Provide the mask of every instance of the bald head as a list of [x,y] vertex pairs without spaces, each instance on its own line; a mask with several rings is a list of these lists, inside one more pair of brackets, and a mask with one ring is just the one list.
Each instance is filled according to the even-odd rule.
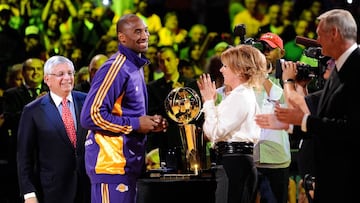
[[99,55],[95,55],[90,62],[89,67],[88,65],[90,76],[90,82],[94,76],[96,72],[101,66],[108,58],[106,55],[102,54],[97,54]]

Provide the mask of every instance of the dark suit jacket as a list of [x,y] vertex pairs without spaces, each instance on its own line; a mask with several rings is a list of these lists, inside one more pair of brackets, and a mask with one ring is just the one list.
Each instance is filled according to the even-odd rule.
[[79,120],[81,110],[86,94],[84,93],[73,91],[72,94],[74,100],[77,124],[77,146],[75,151],[68,137],[60,114],[49,93],[25,106],[20,121],[18,136],[18,170],[20,190],[22,195],[35,191],[40,202],[49,203],[90,203],[90,183],[85,171],[84,154],[84,146],[87,130],[81,127]]
[[[339,72],[333,70],[329,80],[325,83],[324,92],[320,97],[317,113],[308,117],[307,124],[307,130],[310,135],[313,135],[314,141],[314,149],[316,173],[315,202],[354,202],[358,201],[358,192],[360,188],[358,181],[359,164],[357,163],[358,157],[358,143],[354,140],[358,139],[358,131],[360,123],[360,113],[359,102],[355,99],[356,95],[359,91],[360,61],[360,48],[356,48],[347,59]],[[329,88],[329,81],[332,81],[332,88]]]
[[[297,155],[298,167],[301,177],[305,177],[305,174],[310,174],[313,176],[315,175],[314,150],[314,143],[313,136],[311,136],[307,134],[305,134],[302,138],[302,142]],[[308,94],[305,98],[306,103],[310,111],[310,113],[316,115],[319,100],[323,90],[319,90],[310,94]]]

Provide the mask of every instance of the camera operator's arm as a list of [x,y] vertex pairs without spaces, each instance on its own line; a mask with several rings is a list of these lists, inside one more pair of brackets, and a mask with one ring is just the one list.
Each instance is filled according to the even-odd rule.
[[304,98],[307,94],[307,89],[306,87],[309,81],[302,80],[300,81],[296,80],[297,68],[297,63],[289,61],[285,61],[287,62],[282,63],[282,68],[283,72],[282,75],[284,90],[285,99],[289,107],[300,108],[304,113],[308,113],[310,112],[307,106]]
[[275,110],[275,115],[267,114],[260,114],[256,116],[255,120],[258,125],[262,128],[291,130],[288,124],[301,125],[305,114],[310,114],[309,109],[305,101],[304,97],[307,93],[306,86],[308,82],[304,81],[296,81],[297,67],[297,63],[287,61],[282,64],[282,73],[283,85],[285,100],[288,106],[286,108],[276,105]]

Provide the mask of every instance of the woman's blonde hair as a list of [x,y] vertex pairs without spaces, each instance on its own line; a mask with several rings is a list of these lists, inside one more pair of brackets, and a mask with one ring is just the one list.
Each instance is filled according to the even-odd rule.
[[231,70],[240,77],[247,81],[247,85],[254,87],[258,87],[262,85],[264,79],[267,72],[267,66],[266,59],[263,53],[262,53],[257,49],[250,45],[237,45],[237,46],[229,48],[222,53],[221,58],[222,62],[228,65]]

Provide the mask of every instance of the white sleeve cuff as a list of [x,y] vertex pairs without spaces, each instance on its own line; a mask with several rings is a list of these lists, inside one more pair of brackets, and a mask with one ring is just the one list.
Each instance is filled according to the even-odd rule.
[[307,119],[309,115],[310,114],[305,114],[303,117],[301,125],[301,129],[303,132],[307,132]]
[[24,199],[27,199],[35,197],[36,199],[36,195],[35,192],[30,192],[32,193],[28,193],[24,195]]

